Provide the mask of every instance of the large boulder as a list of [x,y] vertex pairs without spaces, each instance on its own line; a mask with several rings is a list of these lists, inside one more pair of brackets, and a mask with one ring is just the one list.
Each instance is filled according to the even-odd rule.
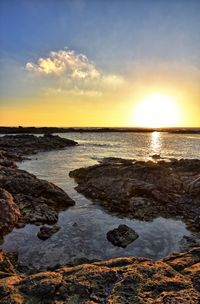
[[2,239],[5,234],[11,231],[18,221],[18,220],[20,216],[20,211],[18,207],[15,203],[11,194],[5,190],[1,188],[0,189],[0,239]]

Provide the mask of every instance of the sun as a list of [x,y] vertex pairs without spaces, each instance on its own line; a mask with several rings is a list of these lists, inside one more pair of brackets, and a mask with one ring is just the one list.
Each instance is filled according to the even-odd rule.
[[166,95],[158,94],[153,94],[146,97],[142,100],[136,104],[134,111],[134,124],[139,127],[159,128],[164,127],[173,127],[178,126],[179,122],[180,110],[175,100],[171,97]]

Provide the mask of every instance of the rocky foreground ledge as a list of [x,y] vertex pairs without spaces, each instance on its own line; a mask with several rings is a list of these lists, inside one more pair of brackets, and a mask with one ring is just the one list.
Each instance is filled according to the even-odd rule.
[[125,216],[142,220],[151,220],[159,216],[177,218],[182,219],[187,224],[189,228],[195,231],[200,231],[200,160],[196,159],[186,159],[166,161],[162,160],[156,162],[150,161],[135,161],[111,158],[112,159],[105,159],[101,164],[75,170],[70,172],[70,176],[74,178],[78,184],[76,190],[82,193],[86,196],[96,201],[108,210],[112,212],[117,212]]
[[163,304],[199,304],[200,294],[200,246],[188,252],[179,254],[174,254],[159,261],[143,258],[122,258],[71,267],[64,266],[50,271],[36,273],[31,275],[19,273],[13,257],[6,254],[0,250],[0,303],[5,304],[23,304],[27,303],[38,304],[44,304],[57,303],[62,304],[66,303],[70,304],[93,304],[97,303],[101,304],[126,304],[130,303],[139,304],[154,304],[158,303]]
[[58,212],[65,209],[70,206],[74,205],[74,202],[63,190],[52,183],[38,178],[32,174],[18,168],[13,160],[23,160],[25,156],[33,154],[42,151],[48,151],[77,145],[77,142],[56,136],[48,135],[37,137],[33,135],[21,135],[15,136],[12,135],[0,137],[0,240],[7,233],[11,231],[15,226],[20,227],[28,223],[41,224],[53,224],[57,222],[58,218]]

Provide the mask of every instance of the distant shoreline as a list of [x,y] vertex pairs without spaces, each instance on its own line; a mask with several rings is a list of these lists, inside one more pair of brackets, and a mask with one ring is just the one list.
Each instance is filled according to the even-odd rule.
[[2,126],[1,128],[0,126],[0,134],[23,134],[27,133],[32,134],[39,134],[60,133],[68,133],[70,132],[85,133],[89,132],[94,133],[99,133],[118,132],[122,132],[143,133],[149,133],[157,131],[159,132],[163,132],[179,134],[200,134],[200,128],[132,128],[128,127],[124,128],[114,127],[99,127],[94,128],[90,127],[86,128],[87,127],[65,127],[67,128],[61,127],[20,127],[22,126],[16,127],[6,127]]

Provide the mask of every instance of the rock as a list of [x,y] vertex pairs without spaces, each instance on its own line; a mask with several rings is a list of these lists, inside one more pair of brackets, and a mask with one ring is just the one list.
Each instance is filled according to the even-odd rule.
[[8,214],[7,219],[7,225],[5,219],[1,221],[5,231],[9,232],[12,229],[7,229],[8,226],[13,228],[14,226],[21,227],[26,223],[43,224],[53,224],[57,222],[58,218],[58,212],[67,208],[70,206],[74,205],[74,202],[63,190],[52,183],[39,179],[25,171],[19,169],[14,162],[23,160],[25,155],[33,154],[39,151],[45,151],[63,148],[69,146],[73,146],[77,144],[75,141],[70,140],[49,134],[44,135],[46,136],[22,135],[16,135],[18,136],[10,135],[0,137],[0,187],[6,190],[13,197],[14,201],[12,204],[12,211],[15,205],[15,218],[16,216],[16,208],[21,214],[19,221],[14,220],[14,212],[13,215],[13,223]]
[[161,158],[160,154],[155,154],[151,156],[152,158],[152,159],[156,160],[161,159]]
[[[15,268],[12,262],[13,262],[11,256],[11,254],[8,254],[4,252],[0,249],[0,281],[2,277],[6,277],[10,275],[12,275],[16,273],[15,270]],[[0,296],[1,295],[1,292],[0,292]],[[1,296],[0,297],[1,300]],[[0,290],[1,291],[1,288]]]
[[[48,151],[57,149],[61,149],[66,147],[73,146],[77,145],[77,142],[64,138],[63,138],[49,134],[45,134],[44,136],[24,135],[5,135],[7,136],[0,137],[0,146],[1,154],[8,160],[20,161],[24,159],[24,155],[29,155],[34,154],[40,151]],[[4,158],[1,155],[0,156],[0,158]]]
[[97,303],[101,304],[128,303],[152,304],[156,303],[199,304],[200,292],[199,278],[200,246],[188,252],[171,255],[160,261],[155,261],[150,259],[133,257],[125,258],[120,258],[88,264],[77,265],[73,267],[63,266],[53,270],[40,272],[34,274],[16,273],[14,267],[6,254],[0,253],[0,260],[1,274],[0,281],[0,302],[3,304],[13,303],[17,304],[22,303],[41,303],[45,304],[54,303],[73,303],[82,304]]
[[131,243],[136,240],[139,236],[134,230],[126,225],[119,225],[117,229],[112,230],[107,233],[107,238],[113,245],[125,248],[126,247]]
[[138,161],[132,162],[129,160],[124,162],[120,159],[114,161],[107,158],[105,162],[86,168],[81,168],[70,172],[70,177],[73,177],[78,184],[76,188],[77,191],[94,200],[95,203],[99,203],[110,212],[114,212],[127,217],[142,220],[151,220],[159,216],[168,218],[173,217],[182,218],[191,230],[196,231],[200,230],[200,184],[199,180],[200,164],[200,160],[196,159],[186,159],[166,161],[162,160],[156,162],[150,161]]
[[18,220],[20,216],[20,211],[13,199],[13,197],[10,193],[5,190],[1,188],[0,189],[0,239],[2,239],[5,234],[11,231],[18,221]]
[[34,154],[40,151],[47,151],[51,150],[64,148],[70,146],[74,146],[78,144],[77,142],[64,138],[58,136],[54,136],[50,134],[45,134],[44,136],[24,135],[7,135],[0,138],[0,165],[5,167],[9,167],[18,168],[14,162],[15,161],[20,161],[28,158],[24,158],[24,155]]
[[184,235],[180,242],[180,247],[182,251],[186,251],[194,247],[200,247],[200,233],[196,234],[195,234],[188,236]]
[[43,226],[40,228],[40,230],[37,235],[38,237],[39,238],[43,240],[45,240],[49,238],[58,231],[59,231],[61,227],[58,225],[54,225],[53,227]]
[[0,166],[0,187],[5,189],[12,194],[15,202],[21,212],[20,223],[28,223],[53,224],[57,222],[58,216],[58,212],[67,208],[74,205],[74,201],[60,188],[53,184],[47,181],[39,179],[33,175],[25,171],[21,170],[17,168]]

